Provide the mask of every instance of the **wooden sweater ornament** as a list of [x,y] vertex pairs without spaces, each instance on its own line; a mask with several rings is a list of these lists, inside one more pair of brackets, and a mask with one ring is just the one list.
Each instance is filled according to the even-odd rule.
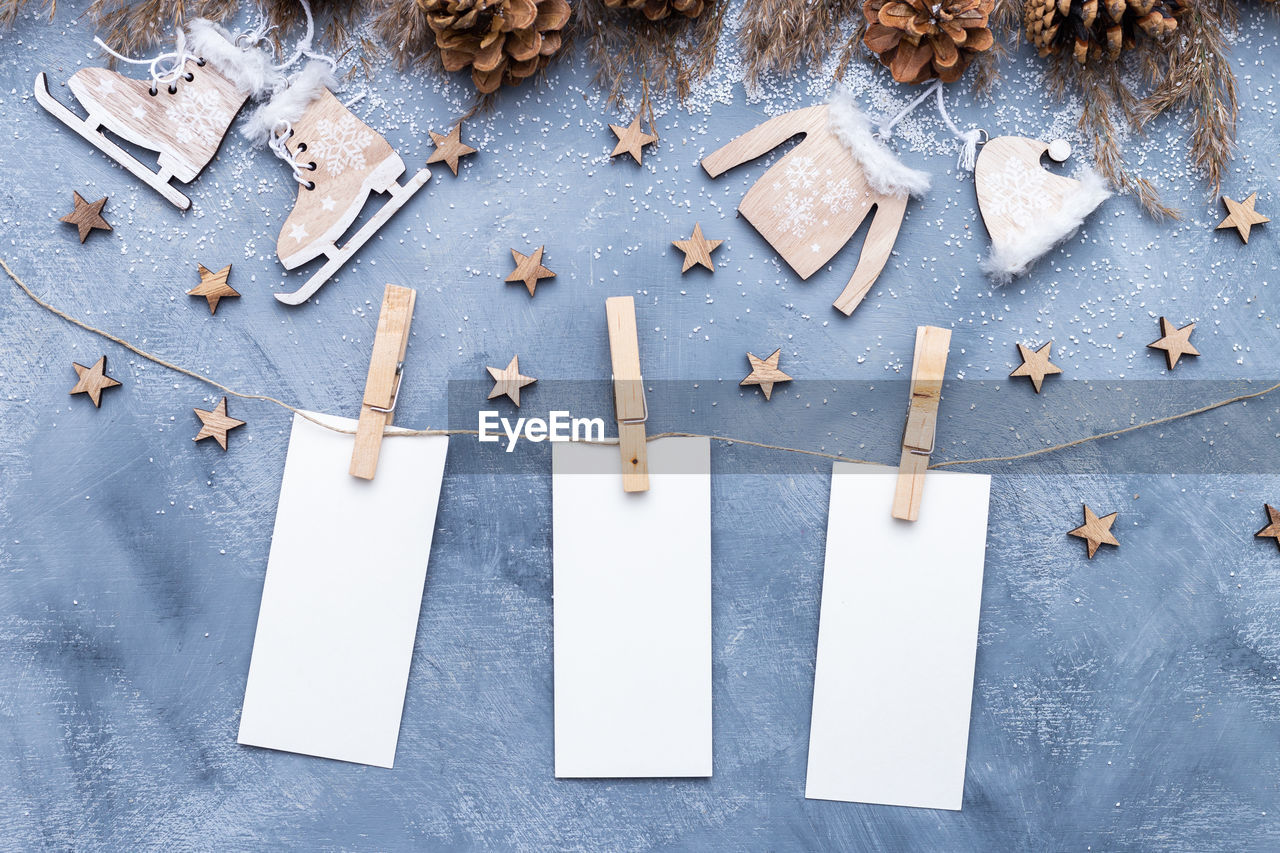
[[843,93],[835,95],[829,104],[804,108],[770,119],[702,159],[702,166],[713,179],[736,166],[763,155],[794,136],[803,135],[804,139],[786,154],[751,187],[737,208],[802,279],[807,279],[829,261],[855,233],[872,208],[876,209],[854,274],[833,306],[849,316],[869,291],[886,264],[902,222],[909,196],[921,196],[929,187],[929,175],[906,166],[872,134],[870,122]]

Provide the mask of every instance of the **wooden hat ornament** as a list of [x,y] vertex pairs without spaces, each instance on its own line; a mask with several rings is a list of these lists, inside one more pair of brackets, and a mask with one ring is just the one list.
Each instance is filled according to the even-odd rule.
[[631,296],[607,298],[606,309],[615,406],[623,474],[623,488],[625,492],[645,492],[649,490],[646,429],[647,407],[639,356],[637,327],[634,300]]
[[403,368],[417,292],[410,288],[386,284],[359,416],[349,473],[355,477],[372,481],[375,477],[384,431],[392,422],[403,375]]
[[979,209],[992,241],[991,253],[982,268],[995,280],[1005,282],[1025,272],[1041,257],[1076,231],[1087,216],[1111,195],[1103,178],[1091,168],[1085,168],[1079,180],[1053,174],[1041,166],[1041,157],[1046,153],[1057,162],[1064,162],[1071,154],[1070,146],[1064,139],[1049,143],[1023,137],[996,137],[986,143],[976,161],[975,180]]
[[[99,39],[97,43],[119,61],[149,67],[150,79],[131,78],[102,67],[82,68],[74,73],[66,85],[88,114],[84,120],[50,94],[45,73],[37,74],[34,87],[35,99],[45,110],[180,209],[190,208],[190,199],[170,183],[171,178],[183,183],[191,182],[214,156],[234,117],[249,97],[260,98],[284,83],[284,76],[272,63],[272,56],[257,46],[267,38],[263,32],[232,34],[206,19],[196,19],[177,33],[174,49],[149,60],[130,59],[114,51]],[[105,135],[104,129],[139,147],[158,153],[158,169],[152,170]]]
[[[286,219],[277,242],[277,254],[285,269],[294,269],[323,255],[327,262],[295,292],[274,294],[279,301],[291,305],[301,305],[347,263],[431,177],[428,168],[419,169],[403,186],[397,182],[407,166],[388,142],[339,102],[330,89],[337,86],[332,62],[312,59],[284,90],[256,110],[243,131],[249,139],[265,144],[289,166],[299,187],[294,207]],[[362,212],[370,193],[385,193],[390,197],[341,248],[337,243]]]
[[903,435],[899,470],[891,512],[893,518],[906,521],[918,521],[929,460],[934,448],[937,416],[951,335],[951,330],[930,326],[917,327],[911,377],[908,415]]
[[855,108],[849,96],[840,93],[827,104],[800,109],[766,121],[701,160],[703,168],[713,178],[738,165],[761,156],[792,137],[803,134],[804,139],[781,158],[748,191],[737,208],[803,280],[822,268],[851,238],[874,207],[875,211],[854,275],[833,305],[849,316],[871,288],[887,262],[903,219],[909,195],[921,196],[929,187],[929,175],[906,166],[873,135],[868,118]]

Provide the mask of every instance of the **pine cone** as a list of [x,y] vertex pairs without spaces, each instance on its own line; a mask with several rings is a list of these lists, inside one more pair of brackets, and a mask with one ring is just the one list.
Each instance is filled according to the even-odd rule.
[[544,67],[561,47],[563,30],[569,19],[571,10],[567,0],[417,0],[432,30],[446,71],[460,71],[470,66],[474,85],[482,94],[495,92],[503,83],[515,85]]
[[1177,29],[1176,15],[1182,10],[1180,0],[1025,0],[1024,23],[1029,39],[1044,57],[1057,50],[1069,50],[1080,65],[1099,60],[1115,61],[1127,49],[1134,47],[1139,33],[1154,39],[1162,39]]
[[873,51],[899,82],[917,84],[936,77],[947,83],[957,81],[974,55],[992,47],[995,39],[987,25],[995,0],[866,0],[861,8],[868,24],[863,40],[866,47]]
[[673,11],[678,12],[688,18],[696,18],[701,14],[706,5],[705,0],[605,0],[605,5],[610,8],[626,8],[643,12],[646,18],[651,21],[656,21],[664,19]]

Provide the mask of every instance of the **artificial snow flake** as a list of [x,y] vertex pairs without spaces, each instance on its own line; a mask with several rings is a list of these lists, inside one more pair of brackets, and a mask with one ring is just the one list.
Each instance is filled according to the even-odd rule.
[[778,216],[781,230],[791,233],[799,237],[804,237],[810,230],[816,218],[813,199],[805,195],[799,195],[794,192],[788,192],[773,206],[773,213]]
[[1016,221],[1024,222],[1043,212],[1050,202],[1045,190],[1047,172],[1040,168],[1031,166],[1020,159],[1008,159],[997,173],[990,175],[992,191],[989,195],[991,208],[995,214]]

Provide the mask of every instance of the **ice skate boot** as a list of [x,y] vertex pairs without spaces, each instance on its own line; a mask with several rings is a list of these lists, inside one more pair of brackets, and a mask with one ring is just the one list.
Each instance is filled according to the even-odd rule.
[[[267,142],[273,151],[291,167],[299,186],[294,208],[285,221],[277,243],[277,253],[285,269],[294,269],[324,254],[329,260],[296,292],[275,294],[285,304],[298,305],[311,296],[359,250],[428,180],[431,172],[423,167],[403,187],[397,183],[406,166],[387,141],[339,102],[329,88],[334,83],[330,66],[314,61],[308,64],[293,83],[256,112],[245,132]],[[391,198],[340,248],[337,242],[361,213],[371,193],[387,193]]]
[[[179,35],[175,49],[146,62],[115,55],[127,63],[149,65],[150,80],[131,78],[105,68],[85,68],[74,73],[67,86],[89,115],[82,120],[50,94],[44,72],[37,76],[35,86],[36,99],[45,109],[182,210],[191,206],[188,198],[168,182],[173,178],[189,184],[213,157],[235,116],[249,97],[261,97],[283,86],[285,77],[271,65],[271,56],[256,46],[261,37],[248,33],[234,38],[219,26],[199,18]],[[139,146],[158,153],[158,169],[154,172],[107,137],[103,129]]]

